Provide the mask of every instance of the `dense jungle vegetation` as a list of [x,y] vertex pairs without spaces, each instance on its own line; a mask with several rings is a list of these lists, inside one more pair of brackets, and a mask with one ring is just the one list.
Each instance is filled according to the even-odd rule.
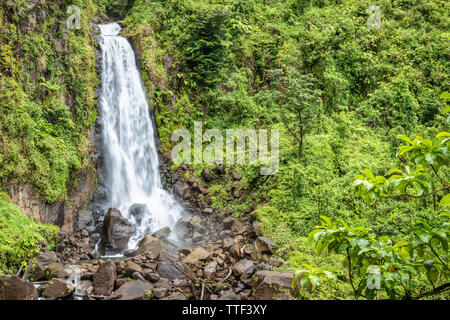
[[[236,198],[227,191],[233,181],[216,179],[209,185],[214,207],[223,211],[232,210],[236,216],[252,214],[260,221],[263,233],[276,241],[278,255],[300,272],[298,279],[306,289],[298,297],[311,299],[394,298],[448,298],[449,276],[448,264],[449,210],[448,130],[449,53],[449,2],[442,0],[281,0],[155,0],[113,1],[101,0],[19,1],[5,0],[0,6],[0,188],[7,193],[9,185],[30,183],[41,198],[50,203],[65,199],[73,173],[87,164],[87,133],[96,119],[95,92],[98,81],[95,66],[94,42],[89,22],[96,16],[106,13],[124,26],[123,35],[130,37],[139,52],[143,80],[151,107],[155,112],[159,134],[165,153],[172,149],[171,133],[182,127],[193,131],[194,121],[203,121],[203,129],[280,129],[280,160],[278,174],[262,177],[258,174],[261,164],[233,167],[243,175],[243,196]],[[29,224],[30,232],[39,233],[51,243],[55,232],[23,219],[4,194],[0,202],[0,223],[13,211],[18,225]],[[80,30],[65,29],[66,8],[73,3],[81,8],[82,21]],[[8,252],[15,244],[8,243],[0,252],[12,262],[0,263],[0,273],[22,261],[25,253],[13,257]],[[380,6],[381,28],[368,28],[367,22],[371,15],[367,10],[372,5]],[[380,285],[374,289],[363,286],[372,273],[381,274]],[[17,231],[15,226],[0,225],[0,238]],[[190,164],[197,180],[205,164]],[[47,9],[45,19],[37,13],[42,6]],[[26,244],[18,244],[21,250],[26,250]]]

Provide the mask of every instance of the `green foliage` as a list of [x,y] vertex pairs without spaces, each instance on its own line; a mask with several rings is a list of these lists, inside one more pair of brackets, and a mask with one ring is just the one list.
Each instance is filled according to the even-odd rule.
[[8,197],[5,193],[0,193],[0,274],[16,273],[22,262],[26,262],[43,248],[52,249],[56,242],[59,231],[58,227],[52,225],[40,224],[35,222],[21,212],[18,207],[11,203]]
[[[7,191],[12,184],[31,183],[37,193],[46,201],[50,203],[67,198],[67,186],[74,171],[87,165],[87,135],[96,116],[94,94],[96,83],[95,55],[90,34],[90,19],[99,12],[96,1],[92,0],[81,0],[59,5],[41,4],[28,8],[28,1],[4,1],[0,6],[1,17],[0,40],[2,44],[0,66],[0,147],[2,151],[0,158],[0,185]],[[73,3],[81,8],[81,29],[67,30],[65,24],[67,17],[66,8]],[[45,20],[41,14],[45,9]]]
[[[447,150],[448,132],[442,131],[437,134],[435,139],[424,139],[420,137],[413,140],[404,135],[397,137],[409,144],[400,147],[398,155],[407,163],[402,170],[395,168],[388,171],[389,178],[374,175],[370,169],[364,169],[364,175],[357,175],[353,183],[356,193],[369,203],[381,198],[393,197],[416,198],[433,196],[434,202],[436,195],[444,193],[439,204],[441,213],[436,221],[415,220],[411,228],[403,235],[402,240],[395,240],[387,236],[377,236],[369,227],[350,227],[342,219],[335,222],[325,216],[321,216],[322,222],[309,235],[308,240],[313,243],[317,252],[323,252],[339,254],[346,256],[343,267],[348,270],[347,275],[355,296],[369,299],[384,298],[397,299],[401,298],[418,299],[443,293],[450,289],[450,270],[448,264],[449,256],[450,225],[447,204],[449,184],[446,171],[449,161]],[[298,272],[297,281],[319,285],[319,280],[329,275],[310,267],[307,271]],[[433,178],[443,184],[441,189],[433,189]],[[412,169],[409,165],[416,165],[417,169]],[[433,207],[437,210],[435,201]]]

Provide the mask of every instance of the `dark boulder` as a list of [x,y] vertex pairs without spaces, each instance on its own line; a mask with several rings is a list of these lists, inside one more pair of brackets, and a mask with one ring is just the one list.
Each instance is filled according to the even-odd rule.
[[72,282],[63,279],[57,278],[55,278],[50,281],[50,285],[43,291],[43,296],[44,296],[50,299],[57,299],[66,297],[70,295],[74,292],[75,288]]
[[99,267],[93,277],[94,294],[98,295],[109,296],[114,288],[114,284],[116,280],[117,276],[116,272],[117,272],[116,264],[113,261],[109,260],[108,261],[100,263]]
[[140,280],[135,280],[127,282],[120,286],[118,290],[114,292],[114,296],[120,297],[117,300],[143,300],[146,293],[154,288],[149,284]]
[[129,240],[132,232],[130,223],[123,217],[121,213],[118,209],[110,208],[104,220],[103,225],[102,232],[102,236],[100,244],[100,252],[104,255],[111,255],[119,253],[126,249]]
[[161,229],[160,229],[152,234],[151,236],[159,239],[163,241],[166,240],[169,235],[171,231],[169,227],[165,227]]
[[36,288],[30,283],[15,276],[0,276],[0,300],[38,300],[38,292]]
[[300,284],[298,281],[297,286],[294,290],[291,285],[292,283],[294,271],[276,271],[262,270],[255,273],[253,277],[253,281],[252,285],[254,290],[254,298],[261,300],[268,300],[277,299],[277,295],[289,293],[294,297],[300,286]]
[[151,254],[153,257],[158,258],[161,251],[165,250],[167,248],[165,244],[159,239],[151,236],[144,236],[139,243],[138,247],[137,254]]

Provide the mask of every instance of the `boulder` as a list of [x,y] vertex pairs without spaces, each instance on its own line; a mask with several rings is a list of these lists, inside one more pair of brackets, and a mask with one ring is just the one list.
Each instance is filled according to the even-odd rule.
[[45,267],[45,278],[49,280],[53,278],[64,278],[65,275],[64,266],[62,263],[58,262],[52,262],[46,266]]
[[37,281],[45,278],[46,274],[46,266],[53,262],[60,262],[60,260],[55,252],[49,251],[42,251],[37,255],[35,264],[34,273],[34,280]]
[[172,230],[168,227],[165,227],[153,233],[151,236],[159,239],[163,241],[166,240],[169,235],[171,231]]
[[233,274],[237,277],[250,274],[254,271],[255,267],[255,263],[252,261],[247,259],[243,259],[239,261],[232,267]]
[[143,300],[144,298],[145,293],[153,289],[153,287],[149,284],[140,280],[133,280],[135,281],[131,281],[124,283],[116,292],[115,290],[114,296],[119,296],[118,300]]
[[153,257],[158,258],[160,254],[160,252],[167,249],[166,245],[159,239],[156,238],[151,236],[144,236],[139,243],[138,247],[137,254],[151,254]]
[[216,261],[212,261],[206,265],[203,271],[203,274],[206,280],[210,281],[214,280],[217,268],[217,263]]
[[132,249],[127,249],[129,250],[125,250],[123,254],[126,257],[132,257],[136,255],[136,250]]
[[30,283],[18,277],[9,275],[7,276],[0,276],[0,300],[38,300],[38,292],[36,288]]
[[185,295],[179,292],[176,292],[160,300],[187,300],[187,299]]
[[288,292],[294,296],[297,292],[300,287],[300,283],[297,281],[297,287],[293,290],[291,286],[293,278],[294,271],[276,271],[262,270],[255,273],[253,277],[253,281],[252,286],[254,290],[254,297],[260,300],[269,300],[276,299],[279,294]]
[[232,289],[228,289],[230,290],[222,291],[220,297],[216,300],[241,300],[241,299],[240,295],[236,294]]
[[202,260],[207,260],[211,258],[211,253],[205,249],[201,247],[196,247],[184,260],[184,262],[188,264],[194,265],[201,261]]
[[58,278],[54,278],[50,281],[50,285],[43,291],[43,296],[52,299],[64,298],[72,294],[75,289],[74,285],[69,281],[62,279]]
[[199,231],[200,232],[204,231],[204,227],[202,223],[202,219],[198,216],[193,216],[190,221],[191,226],[193,227],[195,231]]
[[172,289],[172,284],[170,280],[166,278],[161,278],[155,283],[155,287],[158,288],[164,288],[168,290]]
[[153,294],[156,298],[160,299],[165,298],[168,294],[169,293],[168,289],[164,288],[156,288],[153,290]]
[[228,230],[232,228],[230,227],[232,227],[234,223],[237,219],[231,216],[224,218],[223,221],[223,226],[225,230]]
[[109,260],[108,261],[100,263],[99,267],[93,277],[94,294],[106,296],[110,295],[114,288],[114,284],[116,280],[117,276],[116,271],[117,273],[116,265],[113,261]]
[[273,253],[274,249],[274,245],[272,240],[269,238],[263,236],[259,236],[256,240],[256,243],[258,247],[262,252]]
[[125,262],[125,268],[124,266],[126,273],[127,276],[131,276],[133,273],[138,272],[142,274],[143,270],[141,266],[134,262],[130,260]]
[[132,232],[130,223],[123,217],[121,213],[118,209],[110,208],[103,222],[102,235],[100,246],[100,252],[104,255],[111,255],[119,253],[126,249],[129,240]]
[[163,251],[160,256],[160,261],[157,267],[157,272],[162,278],[166,278],[171,280],[178,279],[182,279],[186,277],[186,274],[192,274],[192,270],[185,263],[181,263],[178,256],[175,252]]

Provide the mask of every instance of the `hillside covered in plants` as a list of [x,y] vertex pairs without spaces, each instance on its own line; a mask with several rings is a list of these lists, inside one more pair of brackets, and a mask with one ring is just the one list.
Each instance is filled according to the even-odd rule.
[[[198,207],[253,224],[260,234],[273,240],[275,249],[270,259],[280,261],[283,269],[296,270],[291,287],[300,286],[295,299],[448,299],[450,286],[448,242],[450,234],[450,172],[448,168],[450,152],[449,51],[450,2],[442,0],[421,1],[415,0],[247,0],[101,0],[51,1],[5,0],[0,6],[0,275],[15,273],[20,266],[43,248],[53,249],[57,242],[57,228],[43,219],[35,221],[25,216],[11,199],[18,199],[14,187],[28,185],[43,204],[78,207],[69,194],[78,187],[79,173],[92,169],[89,136],[98,116],[96,91],[100,85],[93,24],[117,22],[123,27],[122,34],[133,44],[150,108],[155,118],[162,156],[171,173],[188,185],[198,184],[206,186],[206,192],[193,193],[190,201]],[[265,176],[260,174],[262,163],[236,165],[223,162],[224,166],[201,163],[178,164],[169,156],[177,141],[171,140],[174,130],[185,128],[194,135],[194,124],[201,120],[203,129],[217,129],[225,134],[226,129],[279,129],[278,172]],[[67,7],[76,4],[81,10],[81,28],[73,30],[66,28]]]

